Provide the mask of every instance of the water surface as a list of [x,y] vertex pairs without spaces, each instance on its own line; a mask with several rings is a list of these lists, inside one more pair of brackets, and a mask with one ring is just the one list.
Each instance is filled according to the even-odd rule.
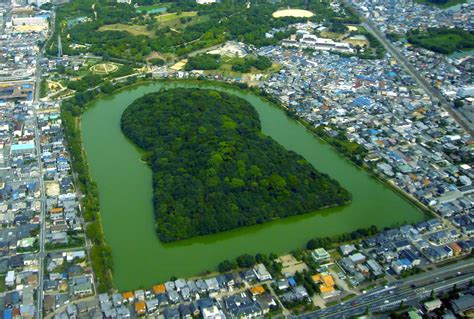
[[[179,85],[175,83],[158,83],[140,86],[97,101],[82,117],[82,130],[84,145],[94,181],[98,184],[103,225],[107,242],[112,247],[114,264],[114,283],[120,291],[140,288],[148,288],[173,276],[183,277],[195,275],[206,270],[214,270],[220,261],[233,258],[244,253],[283,253],[303,246],[309,239],[319,236],[329,236],[373,225],[383,227],[405,222],[417,222],[423,218],[423,214],[403,198],[362,170],[353,165],[327,144],[317,138],[298,123],[287,116],[285,112],[263,101],[255,95],[216,87],[215,89],[231,92],[247,100],[256,108],[262,123],[262,130],[286,148],[302,155],[319,170],[328,174],[337,180],[353,194],[353,201],[349,206],[324,210],[314,213],[286,218],[273,222],[168,244],[160,242],[154,230],[154,219],[152,201],[152,180],[151,171],[147,165],[141,162],[139,151],[120,131],[120,117],[125,108],[136,99],[148,93]],[[179,86],[196,87],[197,84],[180,83]]]

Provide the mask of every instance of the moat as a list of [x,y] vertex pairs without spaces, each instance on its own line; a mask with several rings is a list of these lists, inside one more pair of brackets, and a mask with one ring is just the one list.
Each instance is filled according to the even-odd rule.
[[[208,270],[214,270],[219,262],[225,259],[231,259],[243,253],[281,253],[302,247],[310,238],[329,236],[373,225],[380,227],[422,220],[423,213],[388,187],[355,166],[293,119],[289,118],[284,111],[264,101],[252,94],[208,84],[165,82],[146,84],[97,100],[82,117],[82,132],[84,145],[94,181],[98,184],[102,219],[106,240],[113,250],[114,270],[114,283],[120,291],[148,287],[167,280],[172,276],[183,277],[193,276]],[[313,213],[283,219],[263,224],[167,244],[160,242],[155,232],[152,199],[152,174],[150,168],[140,160],[140,152],[123,134],[120,128],[120,119],[123,112],[134,100],[150,92],[177,86],[182,87],[199,87],[211,88],[232,93],[250,102],[259,113],[263,133],[271,137],[287,149],[295,151],[304,157],[318,170],[328,174],[342,184],[353,196],[352,203],[346,207],[326,209]]]

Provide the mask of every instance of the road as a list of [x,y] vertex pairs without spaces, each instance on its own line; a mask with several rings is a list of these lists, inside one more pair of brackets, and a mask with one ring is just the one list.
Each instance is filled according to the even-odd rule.
[[38,160],[39,173],[39,177],[41,197],[40,223],[39,242],[39,255],[38,253],[39,261],[38,279],[37,304],[37,318],[41,318],[42,309],[43,293],[44,260],[45,254],[44,246],[45,232],[46,199],[43,174],[43,169],[41,161],[41,153],[40,138],[39,131],[37,125],[37,115],[36,108],[33,108],[34,115],[36,123],[35,124],[35,143]]
[[387,286],[374,289],[365,294],[357,296],[350,300],[315,312],[292,318],[339,318],[350,317],[363,314],[368,310],[371,312],[384,311],[398,308],[401,303],[408,305],[414,305],[427,298],[430,297],[432,291],[438,293],[448,291],[452,289],[455,284],[458,287],[469,284],[474,278],[474,259],[472,258],[425,273],[409,277],[393,283]]
[[[39,251],[38,255],[39,259],[38,282],[37,294],[37,303],[36,318],[42,318],[43,300],[44,267],[45,251],[45,228],[46,206],[46,190],[44,184],[44,178],[43,167],[41,159],[41,154],[40,133],[38,129],[38,123],[37,110],[35,105],[33,105],[33,110],[35,122],[35,143],[38,163],[39,171],[39,178],[41,197],[40,223],[39,244]],[[35,104],[38,103],[40,97],[41,77],[41,61],[44,55],[44,51],[54,33],[55,27],[55,13],[53,9],[51,16],[51,27],[50,34],[48,39],[38,55],[36,67],[35,82],[35,88],[33,100]]]
[[407,71],[425,91],[429,95],[433,102],[439,102],[441,105],[456,121],[462,127],[472,136],[474,135],[474,123],[471,123],[469,119],[452,108],[451,103],[436,89],[422,76],[400,52],[385,36],[374,24],[369,21],[361,24],[378,39],[383,44],[386,49],[397,61],[400,65],[404,67]]
[[208,52],[222,47],[223,45],[222,43],[220,44],[205,48],[196,50],[197,51],[190,52],[188,55],[188,57],[192,57],[197,55],[200,54]]
[[455,119],[458,124],[462,127],[472,136],[474,135],[474,123],[473,123],[463,115],[452,107],[450,102],[436,89],[414,68],[404,55],[400,53],[400,52],[372,22],[364,18],[364,14],[349,2],[346,0],[342,0],[345,4],[353,8],[359,15],[363,22],[362,25],[378,39],[383,44],[385,48],[396,60],[417,82],[426,92],[434,103],[439,102],[442,107]]

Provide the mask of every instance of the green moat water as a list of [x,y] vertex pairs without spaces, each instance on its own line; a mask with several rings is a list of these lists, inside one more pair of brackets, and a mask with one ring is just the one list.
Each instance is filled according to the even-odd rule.
[[[112,249],[114,265],[114,283],[120,291],[150,287],[155,284],[168,280],[171,276],[184,277],[196,275],[207,270],[214,270],[220,261],[233,258],[244,253],[283,253],[303,246],[310,238],[334,235],[373,225],[384,227],[406,222],[416,222],[423,219],[423,213],[392,190],[352,164],[327,144],[319,139],[297,122],[287,116],[285,112],[252,94],[208,84],[170,83],[161,82],[153,84],[145,84],[96,101],[82,117],[82,136],[93,179],[98,184],[101,214],[106,240]],[[212,88],[232,93],[249,101],[256,109],[260,117],[263,131],[286,148],[302,155],[317,169],[328,174],[353,194],[353,202],[345,207],[327,209],[312,213],[287,218],[268,223],[168,244],[160,242],[155,232],[152,198],[152,174],[150,168],[140,160],[140,152],[120,131],[120,120],[123,110],[136,99],[146,94],[165,88],[171,88],[176,86]]]

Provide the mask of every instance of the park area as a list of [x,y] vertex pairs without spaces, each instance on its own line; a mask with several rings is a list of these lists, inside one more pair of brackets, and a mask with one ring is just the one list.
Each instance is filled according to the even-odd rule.
[[455,29],[442,28],[438,29],[429,29],[423,32],[412,32],[407,38],[412,45],[421,47],[436,52],[444,54],[450,54],[456,51],[462,51],[474,49],[474,34],[460,29]]
[[102,75],[107,75],[116,72],[118,69],[118,65],[117,65],[113,63],[100,63],[90,67],[90,71],[95,74]]
[[159,23],[160,27],[166,27],[175,28],[187,23],[194,22],[198,21],[201,17],[198,17],[197,12],[195,11],[188,11],[190,12],[172,13],[167,13],[159,15],[155,17],[156,21]]
[[131,25],[119,23],[115,23],[117,24],[111,24],[102,26],[98,29],[100,32],[111,31],[118,31],[127,32],[135,36],[143,35],[146,36],[150,37],[154,36],[154,32],[147,29],[145,25]]

